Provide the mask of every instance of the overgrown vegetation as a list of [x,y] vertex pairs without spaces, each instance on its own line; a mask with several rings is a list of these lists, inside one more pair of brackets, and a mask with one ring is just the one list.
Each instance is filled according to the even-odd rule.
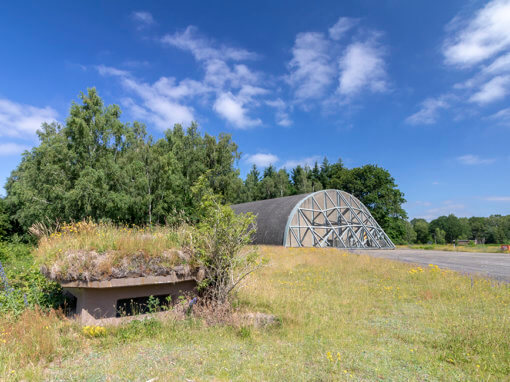
[[240,292],[236,305],[240,311],[258,311],[274,313],[281,321],[281,326],[260,329],[236,324],[209,325],[195,315],[183,320],[171,318],[130,323],[116,328],[106,328],[106,333],[96,336],[84,333],[82,328],[53,313],[48,314],[30,309],[16,320],[6,316],[0,317],[0,379],[35,380],[100,380],[111,379],[148,380],[154,378],[161,380],[189,379],[194,380],[382,380],[405,381],[442,380],[505,380],[510,374],[510,290],[508,284],[464,276],[432,266],[419,268],[412,265],[345,253],[332,249],[287,249],[279,247],[261,247],[262,254],[271,262],[255,274]]
[[41,224],[32,226],[31,231],[39,237],[38,247],[33,251],[37,262],[42,268],[43,273],[51,279],[61,281],[69,281],[82,280],[87,281],[104,280],[114,278],[168,275],[176,265],[197,266],[193,252],[190,246],[191,228],[185,225],[177,228],[162,226],[143,227],[131,226],[116,226],[110,223],[101,223],[97,224],[91,221],[82,221],[77,223],[58,225],[54,230],[49,230]]
[[256,230],[256,219],[252,214],[235,214],[230,207],[221,205],[218,199],[211,195],[205,194],[201,205],[202,217],[196,231],[196,246],[198,258],[206,273],[205,279],[201,286],[205,291],[205,297],[220,304],[225,303],[231,291],[239,285],[248,276],[262,265],[263,261],[256,249],[246,247],[251,243],[252,237]]
[[0,242],[0,316],[6,314],[11,314],[18,315],[28,308],[31,309],[37,306],[45,310],[58,307],[64,304],[65,300],[60,285],[49,280],[42,275],[31,254],[31,246],[24,244],[16,244]]

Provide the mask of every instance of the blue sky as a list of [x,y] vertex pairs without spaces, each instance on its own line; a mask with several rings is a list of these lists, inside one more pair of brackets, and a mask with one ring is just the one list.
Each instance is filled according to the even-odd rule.
[[106,103],[120,104],[124,120],[145,122],[150,133],[158,137],[175,123],[197,121],[202,131],[215,135],[223,131],[232,134],[243,155],[238,164],[244,177],[252,163],[290,168],[298,164],[310,164],[327,156],[331,162],[341,158],[349,168],[373,162],[389,170],[408,200],[405,207],[411,217],[431,218],[452,212],[459,216],[510,214],[510,0],[433,2],[427,1],[292,1],[154,2],[7,2],[0,7],[0,32],[3,44],[0,56],[0,178],[3,183],[20,160],[22,151],[38,144],[35,132],[42,121],[65,121],[72,100],[88,87],[95,86]]

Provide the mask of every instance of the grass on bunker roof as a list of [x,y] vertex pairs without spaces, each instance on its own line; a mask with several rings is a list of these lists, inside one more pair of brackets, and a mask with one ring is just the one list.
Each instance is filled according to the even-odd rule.
[[238,306],[241,310],[273,313],[281,319],[281,326],[269,329],[239,328],[225,325],[207,326],[198,319],[150,321],[106,329],[106,335],[95,338],[83,335],[79,326],[57,317],[34,319],[29,316],[13,322],[1,317],[0,324],[0,338],[5,340],[0,347],[0,379],[9,377],[32,380],[131,380],[144,381],[154,378],[161,380],[271,380],[284,381],[307,380],[385,380],[398,381],[449,380],[507,380],[510,372],[510,289],[508,284],[468,277],[432,266],[422,267],[328,249],[289,249],[278,247],[260,247],[261,253],[270,259],[269,265],[254,275],[238,296]]
[[106,223],[96,223],[89,221],[82,221],[77,223],[65,224],[52,232],[45,232],[44,227],[39,229],[37,233],[39,237],[38,245],[32,254],[45,274],[50,278],[57,281],[92,280],[101,280],[113,278],[168,274],[174,266],[184,264],[194,265],[192,253],[186,248],[189,232],[188,227],[184,226],[176,228],[164,226],[145,227],[129,226],[118,226]]

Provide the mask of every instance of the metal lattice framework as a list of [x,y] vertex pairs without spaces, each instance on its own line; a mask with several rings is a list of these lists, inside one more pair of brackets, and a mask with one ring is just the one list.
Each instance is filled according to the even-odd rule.
[[339,190],[330,189],[312,193],[251,202],[231,206],[236,213],[243,213],[250,212],[257,215],[257,231],[254,238],[254,244],[263,244],[282,245],[290,247],[320,247],[394,249],[394,245],[364,205],[354,196]]
[[325,190],[311,194],[300,202],[290,214],[285,231],[284,245],[294,247],[322,247],[391,249],[395,248],[392,242],[367,209],[357,198],[345,192],[338,190]]

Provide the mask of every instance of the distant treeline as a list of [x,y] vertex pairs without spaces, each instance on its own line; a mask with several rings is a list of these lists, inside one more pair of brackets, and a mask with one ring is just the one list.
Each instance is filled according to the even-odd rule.
[[411,220],[412,230],[409,234],[409,242],[414,243],[435,243],[440,244],[451,243],[455,241],[464,239],[475,240],[478,244],[510,243],[510,215],[503,216],[499,215],[493,215],[489,217],[481,217],[459,218],[452,214],[445,216],[441,216],[433,220],[429,223],[423,219],[415,219]]

